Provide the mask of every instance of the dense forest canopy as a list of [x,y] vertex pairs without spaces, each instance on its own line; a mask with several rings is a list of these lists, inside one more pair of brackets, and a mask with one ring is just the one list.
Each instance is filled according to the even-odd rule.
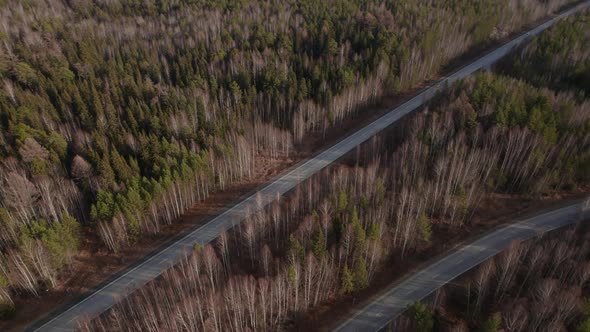
[[[590,183],[590,102],[567,90],[557,91],[530,83],[536,76],[517,73],[515,78],[497,73],[505,71],[505,62],[494,72],[482,72],[455,83],[418,111],[362,146],[353,156],[316,174],[297,187],[292,194],[271,203],[268,209],[257,210],[237,226],[203,247],[197,246],[191,255],[95,319],[82,323],[82,331],[104,331],[267,330],[272,331],[289,329],[299,317],[326,304],[334,306],[350,295],[355,296],[370,286],[380,271],[390,268],[385,277],[407,269],[404,265],[445,248],[441,243],[449,239],[449,234],[476,227],[475,219],[487,219],[481,203],[486,197],[493,201],[501,194],[511,194],[510,199],[526,196],[535,197],[560,189],[570,190],[578,186],[587,187]],[[578,237],[572,233],[547,248],[555,255],[535,254],[539,263],[529,281],[551,286],[557,299],[569,301],[562,312],[547,295],[532,306],[550,310],[525,313],[533,332],[546,322],[552,332],[560,324],[576,325],[563,317],[552,312],[575,314],[573,292],[557,292],[558,286],[577,291],[590,281],[585,260],[576,256],[577,249],[588,251],[586,236],[579,235],[580,247],[572,245]],[[486,272],[486,286],[490,290],[495,279],[499,284],[494,298],[479,292],[474,313],[483,313],[487,307],[507,299],[507,293],[516,281],[514,267],[527,258],[512,251],[510,265],[498,264],[498,273]],[[586,12],[558,24],[546,34],[554,35],[566,26],[587,22],[590,13]],[[516,51],[515,59],[529,58],[533,66],[541,66],[533,52],[526,48]],[[472,317],[474,327],[488,326],[487,315]],[[426,314],[428,309],[416,304],[410,314]],[[431,321],[419,331],[434,331]],[[497,259],[501,262],[507,257],[501,254]]]
[[[567,0],[403,1],[169,1],[63,0],[37,1],[1,0],[0,13],[0,300],[11,304],[13,291],[37,294],[41,286],[54,287],[59,281],[59,272],[79,249],[81,225],[99,235],[105,246],[114,252],[138,239],[142,233],[158,233],[162,224],[170,223],[194,203],[244,177],[253,176],[257,158],[280,158],[294,150],[306,133],[326,129],[359,112],[361,107],[385,94],[405,91],[437,73],[444,65],[472,47],[490,43],[560,8]],[[554,139],[556,127],[541,125],[549,140]]]

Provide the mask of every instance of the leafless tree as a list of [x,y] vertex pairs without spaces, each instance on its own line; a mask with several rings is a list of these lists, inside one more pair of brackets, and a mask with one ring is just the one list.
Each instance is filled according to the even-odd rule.
[[502,320],[504,326],[508,332],[519,332],[524,330],[527,325],[528,315],[527,311],[522,304],[517,304],[503,313]]
[[45,160],[49,159],[49,151],[42,146],[33,138],[29,137],[30,138],[26,138],[23,144],[19,150],[19,155],[20,153],[22,159],[26,162],[30,162],[36,159]]

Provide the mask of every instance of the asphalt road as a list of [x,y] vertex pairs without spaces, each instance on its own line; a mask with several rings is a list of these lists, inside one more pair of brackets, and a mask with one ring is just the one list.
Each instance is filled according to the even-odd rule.
[[[520,241],[528,239],[545,232],[575,223],[590,216],[587,211],[590,210],[590,198],[584,203],[578,203],[533,217],[501,228],[467,245],[460,248],[406,279],[389,290],[377,299],[356,312],[353,316],[337,327],[335,331],[341,332],[364,331],[378,331],[384,328],[399,315],[403,313],[410,304],[423,299],[447,283],[505,249],[514,241]],[[585,203],[585,214],[582,214],[582,207]]]
[[[35,323],[28,329],[35,331],[70,331],[75,329],[77,319],[97,316],[115,304],[118,300],[159,275],[192,250],[194,243],[205,244],[214,240],[223,229],[229,229],[242,221],[247,213],[255,210],[257,206],[265,206],[278,196],[282,195],[292,189],[300,183],[338,159],[356,147],[409,113],[415,110],[431,98],[446,85],[468,76],[482,68],[488,68],[512,49],[553,24],[559,19],[580,10],[582,6],[577,6],[527,32],[438,82],[398,107],[391,110],[380,118],[272,181],[266,186],[202,226],[196,229],[114,280],[48,321]],[[256,199],[257,194],[262,198],[261,205],[257,205]],[[590,1],[586,1],[583,7],[589,6]]]

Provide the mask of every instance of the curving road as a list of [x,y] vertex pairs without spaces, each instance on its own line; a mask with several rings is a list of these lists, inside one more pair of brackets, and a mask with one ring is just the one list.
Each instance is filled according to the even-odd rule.
[[[229,229],[242,221],[248,212],[265,206],[281,195],[292,189],[300,183],[338,159],[356,147],[409,113],[415,110],[431,98],[446,85],[466,77],[483,68],[488,68],[515,47],[552,25],[558,20],[588,6],[588,1],[553,18],[511,41],[433,85],[400,106],[390,111],[378,119],[286,173],[273,180],[266,186],[202,226],[196,229],[106,285],[51,319],[37,322],[31,326],[29,330],[40,331],[73,331],[76,327],[76,321],[85,317],[93,317],[105,311],[112,306],[122,297],[128,294],[159,275],[192,250],[194,243],[205,244],[215,239],[223,229]],[[260,196],[262,204],[257,204],[256,196]]]
[[399,315],[403,313],[410,304],[423,299],[439,288],[491,257],[497,254],[507,247],[514,241],[523,241],[542,233],[581,221],[590,217],[590,198],[585,203],[581,202],[527,219],[501,228],[488,235],[460,248],[413,275],[389,290],[377,299],[358,311],[334,330],[340,332],[365,331],[378,331],[383,329]]

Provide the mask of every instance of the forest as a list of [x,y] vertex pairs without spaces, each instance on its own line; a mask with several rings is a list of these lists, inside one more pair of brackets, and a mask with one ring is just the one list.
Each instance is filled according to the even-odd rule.
[[404,315],[391,324],[390,329],[394,331],[408,330],[421,332],[442,331],[478,331],[487,332],[508,331],[512,332],[529,331],[572,331],[581,332],[588,331],[590,327],[590,301],[587,286],[590,276],[588,229],[587,225],[580,224],[565,230],[559,230],[523,243],[515,243],[503,252],[485,262],[460,280],[446,286],[423,303],[415,302]]
[[[157,234],[194,204],[240,180],[255,176],[259,161],[295,155],[305,135],[327,130],[349,117],[362,115],[362,111],[383,96],[402,93],[437,75],[444,66],[468,50],[494,43],[527,24],[553,13],[566,4],[567,0],[443,1],[347,1],[128,0],[36,1],[0,0],[0,202],[0,300],[4,317],[10,316],[20,295],[35,296],[60,284],[62,276],[86,239],[98,238],[102,246],[115,253],[139,240],[145,234]],[[454,193],[447,192],[419,210],[425,213],[442,205],[460,223],[466,210],[448,200]],[[538,176],[539,157],[532,157],[527,174],[510,175],[507,164],[501,171],[519,180],[501,179],[508,186],[529,187],[528,177]],[[542,130],[555,143],[565,136],[560,128],[536,128],[512,140],[526,139]],[[572,159],[565,182],[575,186],[580,159]],[[533,113],[552,117],[550,98]],[[556,177],[545,173],[547,186],[556,185]],[[395,239],[406,247],[411,244],[409,235]],[[339,218],[352,218],[347,203]],[[400,184],[383,184],[383,190],[396,190]],[[348,263],[351,271],[363,260],[351,259]],[[370,270],[371,258],[358,252]],[[571,111],[579,115],[580,104],[571,104]],[[565,156],[582,149],[574,144]],[[333,241],[324,229],[324,242]],[[342,183],[341,191],[345,192],[350,184]],[[416,202],[409,200],[407,214]],[[471,152],[457,150],[458,157]],[[464,188],[466,196],[471,199],[469,188]]]
[[573,23],[558,25],[526,45],[522,51],[506,58],[502,63],[502,72],[525,80],[538,87],[546,86],[557,91],[569,91],[580,100],[587,99],[590,94],[590,60],[587,54],[588,50],[585,44],[589,39],[588,32],[589,23],[588,16],[577,16]]
[[[503,72],[508,64],[501,62],[495,72],[483,72],[454,84],[418,112],[362,146],[360,152],[310,178],[287,197],[277,199],[270,208],[253,213],[244,223],[224,233],[214,242],[203,247],[195,245],[194,252],[177,266],[124,299],[100,317],[82,323],[81,331],[105,331],[266,330],[271,331],[288,329],[306,312],[363,290],[370,286],[376,273],[396,258],[401,262],[432,246],[433,240],[447,231],[469,227],[482,199],[492,193],[541,197],[557,190],[587,190],[590,180],[590,102],[578,93],[575,80],[568,86],[554,90],[546,86],[536,86],[538,77],[519,73],[512,77]],[[558,252],[535,267],[548,272],[526,281],[545,289],[538,306],[546,305],[552,295],[561,296],[560,283],[581,287],[587,280],[584,257],[575,250],[585,250],[585,236],[566,236],[535,251],[524,251],[517,258],[510,250],[494,270],[506,279],[494,287],[490,282],[477,298],[480,303],[475,307],[483,314],[474,318],[474,325],[489,324],[483,311],[491,308],[490,301],[501,299],[513,284],[516,264],[521,260],[528,261],[528,253]],[[541,315],[530,313],[530,326],[535,330],[562,324],[576,311],[551,307]],[[560,38],[554,31],[570,31],[566,26],[588,24],[589,12],[560,23],[537,39]],[[542,66],[536,59],[545,49],[525,47],[517,52],[513,59],[529,58],[533,65]],[[417,303],[415,310],[425,316],[428,310]],[[563,296],[574,302],[574,293],[567,291]],[[498,279],[488,270],[488,281]],[[561,276],[569,278],[561,281],[549,280]],[[548,79],[543,83],[551,86],[553,81]],[[589,44],[582,41],[571,46]]]

